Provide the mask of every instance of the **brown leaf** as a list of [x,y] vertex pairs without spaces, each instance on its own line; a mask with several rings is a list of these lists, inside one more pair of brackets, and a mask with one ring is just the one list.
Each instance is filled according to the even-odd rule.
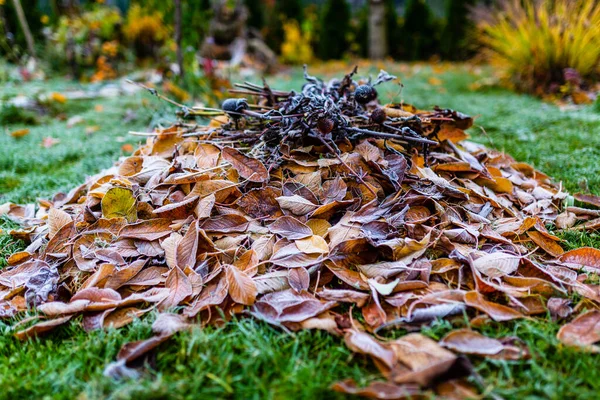
[[520,261],[520,257],[515,255],[498,251],[499,252],[490,253],[478,258],[471,263],[473,267],[483,274],[491,278],[497,278],[511,274],[518,269]]
[[330,227],[331,229],[331,225],[327,220],[315,218],[314,219],[307,220],[306,225],[310,227],[314,235],[318,235],[322,237],[326,236],[329,229]]
[[154,286],[163,283],[166,279],[162,276],[167,273],[168,269],[163,267],[152,266],[154,267],[148,267],[143,269],[126,283],[129,285],[144,286]]
[[51,208],[48,213],[48,222],[49,232],[48,236],[51,240],[61,228],[66,225],[73,221],[72,217],[64,211],[55,208]]
[[181,269],[176,267],[171,269],[165,282],[165,287],[169,288],[169,295],[158,304],[158,310],[165,310],[179,305],[183,300],[192,294],[192,285],[187,277]]
[[298,195],[291,196],[281,196],[276,198],[277,201],[282,209],[290,212],[295,215],[302,216],[316,210],[318,206],[310,201]]
[[178,240],[175,251],[175,265],[184,271],[187,267],[192,268],[195,267],[198,249],[199,234],[197,224],[195,222],[189,226],[188,230],[181,240]]
[[495,303],[485,300],[481,294],[475,291],[470,291],[465,294],[465,302],[468,306],[473,307],[489,315],[494,320],[500,322],[524,317],[521,313],[506,306]]
[[316,293],[317,296],[323,299],[332,301],[341,302],[356,303],[357,307],[361,308],[365,305],[367,301],[371,296],[369,293],[365,293],[352,290],[340,289],[330,289],[324,288]]
[[193,189],[188,195],[188,197],[192,197],[196,196],[203,198],[213,195],[215,196],[215,201],[219,203],[225,202],[230,196],[235,197],[239,196],[240,192],[237,185],[228,180],[215,180],[202,181],[196,184]]
[[600,311],[596,310],[592,310],[580,315],[571,322],[561,327],[558,332],[557,335],[558,340],[567,345],[583,347],[594,352],[600,352],[600,347],[592,345],[600,340]]
[[484,336],[477,332],[467,329],[461,329],[452,331],[439,341],[440,345],[456,352],[467,354],[473,354],[482,356],[499,354],[504,349],[504,345],[500,341]]
[[122,238],[130,238],[151,241],[159,239],[168,235],[172,232],[170,226],[172,220],[165,218],[156,218],[124,226],[119,232],[119,236]]
[[221,215],[205,220],[199,227],[207,232],[230,233],[241,233],[246,231],[249,224],[247,219],[239,215],[235,214],[228,214],[224,215]]
[[291,243],[275,251],[269,261],[275,265],[276,265],[288,268],[307,267],[318,263],[322,260],[320,255],[316,254],[307,254],[299,251],[295,244]]
[[104,288],[117,290],[122,286],[127,284],[130,280],[140,272],[144,266],[146,262],[145,260],[137,260],[132,263],[121,268],[112,274],[106,281],[104,285]]
[[68,303],[61,302],[57,301],[44,303],[38,306],[37,309],[49,317],[54,317],[62,315],[72,314],[79,313],[85,310],[87,305],[90,303],[90,300],[84,299],[79,300],[75,300]]
[[20,138],[25,136],[29,134],[30,130],[26,128],[25,129],[21,129],[10,132],[10,136],[11,136],[14,138]]
[[305,268],[300,267],[298,268],[293,268],[288,271],[288,281],[291,288],[297,292],[300,292],[308,289],[310,282],[310,278],[309,274]]
[[291,290],[283,290],[278,292],[268,293],[257,300],[253,307],[253,311],[255,315],[271,323],[300,322],[317,315],[335,306],[337,303],[332,301],[322,302],[307,292],[297,293]]
[[456,356],[449,351],[443,348],[435,341],[418,333],[413,333],[389,343],[397,360],[410,370],[395,368],[390,371],[390,378],[396,383],[417,383],[423,386],[427,386],[433,381],[441,375],[447,372],[454,364],[456,360]]
[[26,329],[19,331],[15,332],[14,336],[20,340],[24,340],[30,338],[35,337],[39,335],[50,331],[59,326],[64,324],[69,321],[73,317],[70,315],[50,320],[36,323],[36,324]]
[[144,314],[150,310],[141,310],[135,307],[125,307],[113,311],[108,313],[105,317],[102,322],[102,328],[106,329],[110,328],[117,329],[127,325]]
[[243,154],[234,148],[227,147],[222,150],[221,156],[227,161],[237,170],[240,176],[252,182],[264,182],[268,180],[269,174],[266,168],[260,161],[255,158],[251,158]]
[[532,240],[534,243],[551,255],[555,257],[558,257],[564,253],[564,251],[560,245],[555,241],[549,238],[545,235],[539,232],[535,231],[528,231],[527,234]]
[[573,196],[575,199],[581,202],[598,207],[600,208],[600,196],[591,195],[591,194],[576,193]]
[[226,276],[229,286],[229,294],[234,301],[240,304],[249,305],[253,305],[255,301],[257,293],[256,283],[244,272],[233,266],[228,266],[226,269]]
[[553,318],[554,319],[562,319],[566,318],[572,314],[573,310],[570,306],[571,301],[568,299],[554,297],[549,299],[548,298],[547,306],[548,310]]
[[130,363],[143,356],[154,349],[167,340],[172,336],[169,335],[162,335],[158,336],[154,336],[149,339],[132,342],[124,344],[120,350],[117,356],[117,360],[122,361],[125,363]]
[[393,368],[396,362],[396,358],[393,350],[388,347],[388,346],[381,343],[372,336],[364,332],[356,330],[350,330],[345,333],[344,338],[346,344],[352,351],[368,355],[384,363],[389,369]]
[[188,216],[192,214],[196,207],[198,200],[198,196],[193,196],[182,201],[169,204],[165,205],[154,210],[153,213],[160,218],[177,219],[184,219]]
[[200,219],[210,217],[216,201],[216,198],[214,194],[211,194],[199,200],[194,210],[196,217]]
[[312,236],[312,230],[306,225],[299,221],[295,218],[290,216],[284,216],[277,219],[276,221],[269,225],[269,229],[272,233],[280,235],[290,240],[303,239]]
[[259,258],[256,252],[251,249],[242,254],[238,259],[234,261],[233,265],[241,271],[245,272],[247,274],[252,277],[256,274],[257,270],[257,266],[259,262]]
[[420,397],[421,391],[418,385],[413,385],[409,384],[399,385],[393,383],[382,381],[376,381],[372,382],[367,386],[362,388],[358,387],[354,380],[350,379],[338,382],[333,385],[332,389],[341,393],[355,395],[368,398],[377,399],[390,400],[415,399]]
[[160,313],[152,325],[152,330],[154,333],[162,336],[167,335],[171,335],[177,332],[190,329],[193,326],[189,322],[187,318],[179,314],[167,313]]
[[79,291],[71,298],[71,302],[78,300],[87,300],[93,303],[112,302],[117,302],[122,299],[120,294],[114,290],[110,289],[103,289],[94,287],[90,287]]
[[576,268],[584,267],[588,267],[595,271],[600,271],[600,250],[594,248],[588,247],[583,247],[577,249],[571,250],[566,252],[559,257],[559,259],[561,262],[573,265]]
[[271,186],[258,189],[252,189],[237,200],[237,205],[245,212],[253,218],[263,218],[274,219],[283,215],[280,206],[276,199],[282,193]]

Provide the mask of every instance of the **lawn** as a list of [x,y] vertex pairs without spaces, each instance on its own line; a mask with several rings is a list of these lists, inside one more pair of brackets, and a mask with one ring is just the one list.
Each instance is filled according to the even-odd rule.
[[[365,356],[351,354],[340,339],[321,332],[304,331],[291,335],[250,319],[234,321],[222,328],[211,328],[180,334],[153,356],[140,379],[117,382],[102,376],[104,366],[114,360],[122,343],[149,337],[154,315],[149,315],[123,329],[85,333],[76,321],[45,338],[22,343],[12,337],[11,321],[0,321],[0,398],[200,398],[333,398],[328,386],[340,379],[353,378],[363,384],[378,377],[377,370]],[[473,90],[473,84],[487,78],[489,73],[486,68],[459,66],[428,67],[391,64],[385,66],[389,72],[398,75],[404,85],[402,91],[392,85],[380,94],[381,101],[402,99],[424,109],[436,105],[453,108],[478,117],[470,133],[474,140],[507,152],[561,181],[569,192],[585,190],[600,194],[600,110],[594,106],[565,110],[531,97],[495,88]],[[130,130],[146,130],[151,120],[166,115],[164,105],[146,93],[93,100],[68,101],[63,107],[64,119],[43,117],[40,125],[27,126],[31,133],[17,140],[6,133],[26,126],[19,124],[3,126],[0,135],[0,202],[32,202],[39,198],[50,198],[56,191],[66,191],[101,169],[111,166],[124,153],[122,147],[126,143],[136,144],[140,139],[126,134]],[[555,337],[559,325],[548,320],[524,321],[487,325],[482,332],[491,336],[517,335],[530,345],[533,357],[522,362],[471,359],[484,380],[483,392],[510,398],[597,398],[600,384],[597,356],[561,346]],[[63,91],[80,85],[59,80],[4,86],[0,88],[0,98],[39,91]],[[560,231],[566,249],[587,245],[600,248],[600,235]],[[453,323],[439,320],[424,330],[425,334],[438,339],[454,327],[464,326],[469,322],[460,320]],[[5,266],[4,258],[22,246],[4,232],[0,237],[0,268]],[[290,76],[273,77],[270,81],[274,87],[299,88],[302,73],[295,69]],[[48,149],[40,145],[47,136],[61,141]],[[69,128],[65,120],[77,114],[84,121]],[[3,220],[0,226],[6,232],[12,225]]]

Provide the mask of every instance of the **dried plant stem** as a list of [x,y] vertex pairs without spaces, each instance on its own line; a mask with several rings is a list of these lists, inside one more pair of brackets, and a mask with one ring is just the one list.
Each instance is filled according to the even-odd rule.
[[350,173],[362,184],[377,198],[377,193],[364,181],[362,177],[351,168],[339,155],[334,149],[322,136],[315,132],[312,132],[314,136],[318,138],[328,149],[329,151],[335,155],[335,156]]

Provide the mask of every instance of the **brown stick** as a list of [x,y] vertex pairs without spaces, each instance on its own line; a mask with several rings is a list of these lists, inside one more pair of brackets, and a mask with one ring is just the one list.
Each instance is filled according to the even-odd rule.
[[31,57],[36,58],[33,38],[22,7],[20,0],[13,0],[13,4],[20,24],[24,34],[26,40],[29,53]]
[[175,0],[175,13],[174,17],[175,33],[175,40],[177,47],[177,61],[179,69],[179,76],[183,77],[184,75],[183,53],[182,44],[182,15],[181,0]]

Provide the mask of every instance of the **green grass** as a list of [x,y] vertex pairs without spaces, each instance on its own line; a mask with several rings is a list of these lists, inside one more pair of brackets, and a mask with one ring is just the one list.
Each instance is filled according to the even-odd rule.
[[[221,328],[208,328],[180,334],[153,356],[140,380],[114,381],[101,375],[104,367],[113,361],[122,343],[149,337],[153,314],[123,329],[85,333],[77,320],[45,338],[22,343],[13,338],[9,321],[0,321],[0,398],[219,398],[337,398],[328,388],[336,380],[351,377],[363,384],[379,376],[372,363],[363,356],[352,354],[339,339],[322,332],[300,332],[290,335],[249,318],[232,322]],[[503,150],[562,181],[567,190],[574,192],[587,185],[597,195],[600,191],[600,113],[593,106],[570,111],[560,111],[556,106],[499,89],[472,92],[468,86],[486,75],[485,70],[478,75],[465,67],[453,67],[439,75],[442,86],[433,86],[427,81],[435,74],[429,67],[415,68],[405,73],[398,73],[399,67],[390,64],[387,71],[399,74],[405,86],[401,95],[404,100],[424,108],[437,104],[480,116],[475,123],[485,129],[486,135],[477,127],[471,130],[472,139]],[[66,191],[101,169],[111,166],[121,154],[122,143],[137,144],[136,138],[126,134],[128,130],[145,130],[153,114],[162,109],[156,99],[144,94],[66,104],[64,111],[67,116],[81,115],[85,122],[68,130],[64,121],[43,117],[40,125],[30,126],[30,135],[16,140],[3,132],[25,127],[21,125],[3,126],[0,135],[0,201],[28,202],[51,197],[56,191]],[[492,336],[516,335],[525,340],[534,354],[530,360],[517,362],[471,359],[485,382],[484,391],[510,398],[596,398],[600,385],[600,371],[597,367],[598,357],[559,345],[555,337],[559,325],[547,319],[488,325],[482,331]],[[22,92],[61,91],[76,85],[57,80],[43,83],[0,87],[0,99]],[[600,235],[561,231],[566,249],[584,245],[600,247]],[[454,327],[466,326],[465,319],[459,318],[453,322],[439,321],[424,330],[427,335],[438,339]],[[5,266],[4,258],[22,246],[5,233],[0,236],[0,268]],[[61,142],[48,150],[39,145],[45,136],[60,138]],[[291,80],[281,79],[281,86],[298,86],[300,71],[295,71]],[[122,122],[127,108],[138,114],[138,119],[129,123]],[[381,92],[382,102],[398,90],[393,88]],[[85,127],[99,125],[100,131],[86,135]],[[12,227],[4,219],[0,227],[6,231]],[[101,112],[94,111],[98,103],[105,109]]]

